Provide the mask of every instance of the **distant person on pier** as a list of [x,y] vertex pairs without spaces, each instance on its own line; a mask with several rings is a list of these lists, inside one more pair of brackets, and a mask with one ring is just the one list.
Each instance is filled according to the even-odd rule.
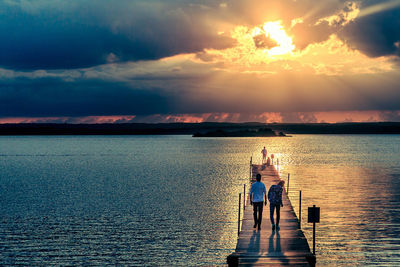
[[[285,182],[282,180],[280,180],[277,185],[272,185],[269,190],[268,193],[268,199],[270,203],[270,218],[272,226],[272,230],[274,231],[275,229],[278,230],[280,229],[279,225],[280,217],[280,207],[283,207],[282,197],[283,187]],[[276,224],[275,226],[274,216],[274,212],[276,209]]]
[[258,230],[261,230],[262,215],[264,202],[265,199],[265,205],[267,204],[267,200],[266,189],[265,185],[261,181],[261,174],[257,174],[256,177],[256,182],[252,184],[250,192],[250,204],[254,206],[253,207],[254,225],[253,228],[256,228],[258,224]]
[[262,151],[261,150],[262,156],[262,164],[265,164],[267,160],[267,151],[265,147],[265,145]]

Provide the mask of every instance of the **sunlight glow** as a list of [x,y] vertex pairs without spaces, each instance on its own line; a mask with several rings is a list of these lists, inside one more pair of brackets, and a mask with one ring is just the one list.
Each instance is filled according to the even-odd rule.
[[292,41],[292,38],[287,35],[282,25],[281,21],[276,21],[272,22],[267,22],[261,27],[255,27],[252,31],[252,37],[258,36],[262,34],[266,37],[276,41],[277,46],[275,46],[269,49],[265,49],[265,51],[269,56],[273,56],[287,54],[293,51],[295,47]]
[[[294,73],[313,74],[332,76],[356,74],[371,74],[393,72],[396,66],[391,57],[383,57],[371,58],[358,51],[351,48],[335,34],[331,34],[324,42],[311,42],[305,49],[298,49],[293,42],[297,36],[289,35],[292,26],[288,25],[287,32],[282,20],[268,22],[250,27],[243,25],[236,26],[231,30],[230,35],[236,42],[235,46],[220,50],[212,49],[207,49],[202,53],[196,55],[195,62],[214,64],[214,70],[229,72],[239,72],[243,74],[253,75],[264,77],[282,73]],[[349,6],[346,14],[338,14],[332,17],[322,18],[326,21],[344,25],[353,20],[359,9],[354,5]],[[291,25],[302,23],[302,18],[292,20]],[[343,18],[340,22],[337,18]]]

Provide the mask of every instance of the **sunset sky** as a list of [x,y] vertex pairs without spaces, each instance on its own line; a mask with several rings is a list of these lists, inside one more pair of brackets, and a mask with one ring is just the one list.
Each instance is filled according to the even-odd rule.
[[215,121],[245,122],[250,121],[271,122],[400,121],[400,0],[368,0],[352,1],[330,0],[235,0],[229,1],[207,0],[120,0],[116,1],[96,0],[2,0],[0,6],[0,123],[15,122],[69,122],[73,123],[118,122],[192,122]]

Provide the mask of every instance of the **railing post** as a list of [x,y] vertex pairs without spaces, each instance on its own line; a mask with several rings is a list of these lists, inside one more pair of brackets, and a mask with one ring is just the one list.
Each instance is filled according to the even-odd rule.
[[290,173],[288,173],[288,177],[287,188],[287,194],[289,194],[289,187],[290,177]]
[[[315,256],[315,245],[316,241],[315,239],[316,235],[315,233],[316,223],[317,222],[313,221],[313,253]],[[315,205],[312,206],[315,208]]]
[[302,192],[303,191],[299,190],[299,227],[301,230],[301,206],[302,196]]
[[253,156],[251,156],[250,159],[250,178],[251,180],[252,173],[253,169],[252,171],[253,160]]
[[314,204],[313,207],[309,207],[308,210],[308,223],[313,223],[313,253],[315,256],[316,233],[315,235],[316,229],[316,223],[319,223],[320,221],[320,207],[316,207]]
[[240,225],[241,209],[241,193],[239,193],[239,200],[238,215],[238,236],[240,233]]
[[245,210],[246,204],[246,184],[244,184],[243,200],[243,210]]

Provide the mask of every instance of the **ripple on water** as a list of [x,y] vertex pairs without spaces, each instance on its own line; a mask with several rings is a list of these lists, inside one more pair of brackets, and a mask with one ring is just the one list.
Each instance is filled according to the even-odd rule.
[[[261,149],[264,145],[281,161],[280,171],[283,178],[290,172],[291,199],[296,212],[298,208],[298,189],[303,191],[302,215],[304,221],[307,207],[315,204],[321,207],[321,222],[317,226],[317,255],[320,266],[341,265],[400,265],[400,255],[400,204],[400,138],[396,136],[326,136],[298,135],[290,138],[204,138],[194,139],[188,136],[154,136],[10,137],[0,137],[0,204],[0,265],[148,265],[222,265],[236,246],[238,192],[242,192],[244,183],[248,184],[249,158],[252,154],[257,163]],[[303,221],[304,232],[310,239],[312,231],[311,226]]]

